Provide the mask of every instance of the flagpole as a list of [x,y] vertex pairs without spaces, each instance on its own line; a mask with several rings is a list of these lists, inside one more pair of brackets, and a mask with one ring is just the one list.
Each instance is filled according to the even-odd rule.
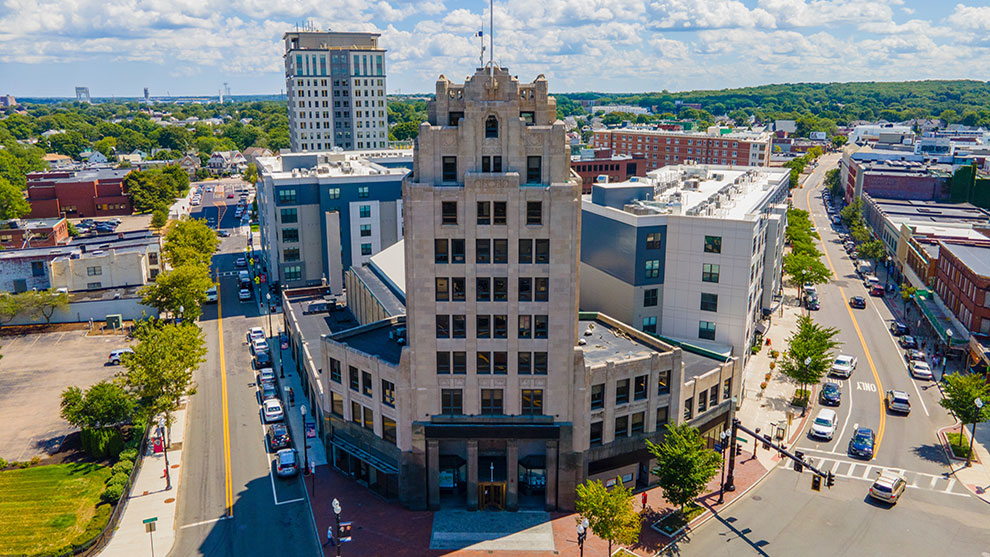
[[489,48],[490,62],[490,74],[493,78],[494,66],[493,61],[494,47],[493,43],[494,37],[494,0],[490,0],[490,44]]

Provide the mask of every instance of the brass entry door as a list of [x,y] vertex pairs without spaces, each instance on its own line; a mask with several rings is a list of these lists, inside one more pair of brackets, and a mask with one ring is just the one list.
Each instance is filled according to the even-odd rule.
[[506,501],[506,482],[479,482],[478,487],[478,491],[479,509],[485,510],[492,506],[499,510],[504,510]]

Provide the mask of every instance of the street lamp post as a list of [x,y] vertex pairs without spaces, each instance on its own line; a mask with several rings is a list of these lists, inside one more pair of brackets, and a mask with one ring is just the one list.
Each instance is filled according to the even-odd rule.
[[306,438],[306,424],[307,408],[305,404],[300,406],[300,412],[302,416],[303,428],[303,432],[304,460],[304,475],[308,474],[308,442]]
[[271,315],[271,294],[269,291],[266,295],[266,312],[268,313],[269,335],[270,338],[273,337]]
[[589,527],[589,521],[585,518],[576,526],[577,532],[577,538],[580,552],[580,556],[583,557],[583,546],[587,535],[587,531]]
[[165,464],[165,473],[166,485],[165,490],[167,491],[171,489],[170,474],[167,452],[166,425],[166,421],[164,415],[163,415],[158,418],[159,431],[162,441],[163,452]]
[[946,329],[946,348],[945,353],[942,357],[942,375],[944,376],[947,365],[948,354],[951,349],[951,344],[953,335],[953,331],[950,329]]
[[335,517],[336,531],[337,542],[336,545],[336,555],[339,557],[341,554],[340,529],[340,516],[342,509],[340,503],[335,497],[332,502],[332,509]]
[[724,502],[725,480],[725,461],[724,456],[726,445],[730,435],[729,431],[723,430],[720,434],[720,455],[723,456],[721,468],[721,477],[719,497],[717,504],[722,505]]
[[[808,392],[807,400],[802,407],[802,412],[801,417],[806,417],[807,406],[810,401],[810,392]],[[806,373],[810,372],[810,366],[812,362],[812,357],[807,357],[804,361],[806,368]]]
[[184,306],[180,305],[179,312],[179,314],[180,322],[184,316]]
[[967,467],[971,467],[971,460],[975,435],[975,431],[976,425],[979,420],[980,412],[983,406],[982,400],[978,397],[974,400],[974,419],[971,437],[969,452],[967,455]]

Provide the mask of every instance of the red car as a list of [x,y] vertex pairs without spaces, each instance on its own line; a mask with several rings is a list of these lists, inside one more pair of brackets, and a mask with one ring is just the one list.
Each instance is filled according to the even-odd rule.
[[871,287],[869,292],[871,296],[883,296],[885,292],[884,287],[878,284],[871,285]]
[[226,197],[229,199],[231,199],[235,197],[233,193],[228,193]]

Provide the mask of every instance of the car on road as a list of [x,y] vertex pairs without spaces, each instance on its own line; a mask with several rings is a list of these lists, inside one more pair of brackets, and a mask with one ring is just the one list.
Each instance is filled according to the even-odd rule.
[[272,367],[266,367],[264,368],[258,368],[258,380],[261,382],[270,382],[274,384],[276,381],[276,376]]
[[230,234],[228,231],[224,230],[219,230],[217,233],[218,236],[221,237],[225,238],[230,236]]
[[848,448],[848,452],[850,456],[860,457],[872,459],[875,446],[875,434],[871,428],[860,428],[858,425],[854,427],[854,432],[852,437],[849,442]]
[[841,401],[841,390],[837,384],[829,382],[824,384],[820,393],[820,400],[823,405],[838,406]]
[[870,488],[869,493],[870,497],[891,504],[896,504],[900,497],[906,489],[907,484],[904,477],[892,471],[883,471]]
[[917,348],[917,341],[913,336],[909,335],[902,335],[898,341],[901,347],[907,349],[913,349]]
[[885,403],[886,407],[889,411],[909,414],[911,408],[908,394],[903,391],[891,389],[886,392]]
[[850,306],[857,309],[864,309],[866,306],[866,301],[864,297],[860,296],[854,296],[850,298],[849,303]]
[[883,285],[877,284],[872,284],[869,289],[869,295],[876,297],[880,297],[884,296],[885,292]]
[[251,340],[251,350],[253,354],[263,353],[267,353],[269,350],[269,346],[265,338],[256,338]]
[[240,257],[235,260],[235,267],[245,267],[247,266],[247,262],[246,258],[242,257]]
[[895,336],[899,336],[908,335],[909,331],[908,327],[904,324],[898,321],[893,321],[890,326],[891,333]]
[[239,300],[242,301],[250,301],[251,299],[251,292],[249,289],[245,288],[241,288],[239,292]]
[[835,432],[837,421],[837,416],[835,411],[830,409],[821,409],[813,421],[809,435],[814,438],[819,438],[827,440],[831,440]]
[[232,199],[236,196],[232,193],[228,193],[225,198]]
[[874,275],[866,275],[863,280],[864,287],[868,288],[868,289],[875,285],[880,283],[879,279]]
[[910,349],[905,352],[905,358],[908,362],[915,361],[926,361],[927,359],[926,355],[923,351],[915,349]]
[[264,400],[262,407],[263,416],[265,423],[279,422],[284,419],[284,414],[281,402],[277,399],[271,399],[267,400]]
[[262,401],[275,400],[279,398],[279,394],[274,382],[264,382],[259,385],[259,390],[261,394]]
[[124,354],[132,354],[135,352],[130,348],[124,348],[122,349],[113,350],[109,355],[108,360],[108,364],[113,365],[120,365]]
[[813,310],[820,310],[820,303],[819,299],[816,295],[810,294],[806,294],[804,297],[804,305],[806,309]]
[[278,450],[275,460],[276,474],[280,477],[288,477],[295,476],[299,470],[297,450],[290,448]]
[[272,365],[272,357],[266,352],[257,352],[254,357],[254,365],[256,369],[266,368],[270,368]]
[[277,423],[268,427],[266,434],[266,442],[269,451],[274,452],[283,449],[291,447],[291,438],[287,427],[281,423]]
[[262,327],[251,327],[247,332],[247,338],[249,342],[260,339],[265,339],[267,335]]
[[834,361],[830,371],[831,374],[837,376],[845,378],[849,378],[857,365],[858,361],[856,357],[848,355],[839,355]]
[[911,376],[917,379],[931,380],[933,377],[932,371],[929,365],[923,361],[913,360],[909,362],[909,369]]
[[206,290],[206,303],[216,303],[218,294],[216,285],[215,285]]

